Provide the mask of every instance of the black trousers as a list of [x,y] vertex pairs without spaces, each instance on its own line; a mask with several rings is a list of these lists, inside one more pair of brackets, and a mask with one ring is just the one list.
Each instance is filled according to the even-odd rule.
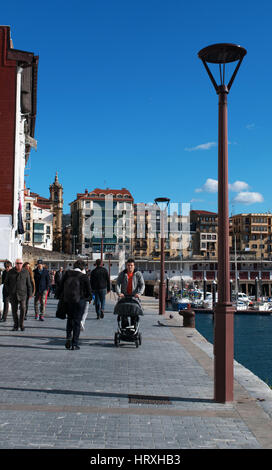
[[[14,324],[14,327],[17,328],[20,326],[22,329],[24,326],[24,321],[26,309],[26,298],[22,300],[18,300],[17,298],[12,298],[11,300],[12,312]],[[18,305],[20,308],[20,317],[18,317]]]
[[67,318],[66,331],[66,338],[68,339],[72,339],[72,345],[77,346],[80,334],[80,324],[84,311],[86,303],[86,299],[81,299],[79,303],[70,303],[68,306]]
[[3,312],[2,317],[6,320],[8,315],[10,299],[8,296],[3,296],[3,304],[4,304],[3,308]]

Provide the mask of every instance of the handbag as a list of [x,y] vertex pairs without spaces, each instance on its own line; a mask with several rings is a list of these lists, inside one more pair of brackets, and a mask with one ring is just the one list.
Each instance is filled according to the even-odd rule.
[[61,299],[59,299],[56,312],[56,317],[60,319],[66,319],[67,312],[67,308],[66,304],[63,299],[62,297]]

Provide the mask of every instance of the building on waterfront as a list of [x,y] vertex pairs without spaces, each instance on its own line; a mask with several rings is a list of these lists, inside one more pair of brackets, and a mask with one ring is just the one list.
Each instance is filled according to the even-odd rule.
[[[134,227],[133,250],[133,256],[138,259],[144,258],[149,259],[159,259],[161,250],[162,224],[162,213],[156,204],[150,204],[138,203],[134,205]],[[181,259],[189,256],[190,244],[190,226],[188,214],[180,214],[174,211],[167,214],[164,221],[165,251],[165,259]]]
[[191,233],[192,247],[192,256],[198,257],[200,256],[206,259],[217,259],[217,241],[218,221],[218,217],[217,213],[207,211],[199,210],[191,210],[190,213]]
[[72,241],[72,253],[86,255],[94,258],[101,256],[101,250],[103,254],[124,252],[125,257],[132,253],[133,212],[133,205],[134,201],[132,195],[126,188],[118,189],[101,189],[97,188],[89,192],[86,188],[85,193],[78,193],[76,199],[70,203],[71,215]]
[[10,35],[10,26],[0,26],[0,111],[1,115],[0,138],[1,142],[0,155],[0,190],[1,194],[0,205],[0,263],[7,259],[14,262],[16,258],[22,256],[22,240],[24,229],[21,223],[24,193],[24,171],[32,147],[36,148],[35,132],[36,114],[38,57],[34,53],[14,49]]
[[232,223],[230,232],[231,238],[231,251],[233,254],[236,248],[237,256],[248,257],[258,260],[272,260],[272,213],[240,213],[232,216]]

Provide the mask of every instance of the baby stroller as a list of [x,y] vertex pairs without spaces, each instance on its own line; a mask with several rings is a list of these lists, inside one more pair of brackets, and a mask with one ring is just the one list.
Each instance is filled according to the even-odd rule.
[[116,347],[119,347],[121,340],[128,342],[134,342],[137,348],[142,344],[142,336],[139,331],[140,315],[143,315],[143,311],[139,301],[135,298],[127,295],[119,300],[115,306],[114,312],[117,316],[118,329],[114,337],[114,342]]

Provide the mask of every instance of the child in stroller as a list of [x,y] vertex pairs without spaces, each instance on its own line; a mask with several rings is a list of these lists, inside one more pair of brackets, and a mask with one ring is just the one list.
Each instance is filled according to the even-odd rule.
[[118,329],[114,337],[114,342],[117,347],[120,345],[120,340],[128,342],[134,342],[137,348],[142,342],[142,337],[139,331],[139,323],[140,321],[139,316],[144,314],[141,306],[139,300],[131,295],[126,295],[117,302],[115,307],[114,312],[117,316]]

